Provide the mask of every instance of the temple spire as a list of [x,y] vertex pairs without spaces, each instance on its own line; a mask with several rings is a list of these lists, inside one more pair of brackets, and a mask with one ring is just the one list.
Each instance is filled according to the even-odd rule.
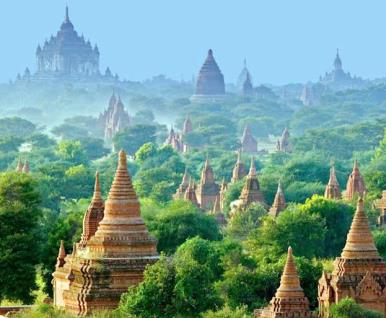
[[272,217],[277,217],[280,213],[282,211],[286,208],[286,202],[283,189],[282,188],[281,182],[279,179],[277,191],[272,206],[269,211],[269,215],[274,216]]
[[69,12],[68,5],[66,5],[65,10],[65,22],[69,22]]
[[101,194],[101,191],[99,177],[99,172],[97,171],[95,175],[95,178],[94,191],[92,200],[95,202],[98,201],[103,201]]
[[340,199],[341,197],[340,189],[338,181],[337,181],[335,169],[334,165],[331,165],[330,172],[329,180],[327,185],[326,185],[324,197],[328,199]]
[[374,241],[371,233],[367,215],[366,214],[364,208],[364,201],[362,197],[358,199],[356,211],[347,237],[346,245],[343,250],[341,257],[347,259],[379,259],[380,257],[374,243]]
[[256,170],[255,166],[254,157],[252,157],[251,160],[250,168],[248,176],[253,177],[251,176],[256,176]]
[[23,166],[24,168],[22,161],[21,163],[21,159],[19,157],[16,169],[17,172],[22,172],[23,170]]
[[59,251],[57,259],[56,267],[63,267],[65,263],[66,251],[65,253],[64,241],[62,240],[61,239],[60,244]]

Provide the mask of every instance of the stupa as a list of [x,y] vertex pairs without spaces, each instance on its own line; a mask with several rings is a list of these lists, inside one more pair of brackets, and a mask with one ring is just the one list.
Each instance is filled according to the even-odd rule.
[[246,125],[244,129],[243,134],[241,140],[241,150],[242,152],[251,153],[257,153],[257,141],[253,136],[250,128],[249,125]]
[[208,157],[205,162],[204,166],[201,172],[201,177],[200,182],[196,191],[197,200],[202,210],[211,210],[217,197],[219,193],[219,186],[215,183],[214,174],[211,166],[210,165]]
[[328,183],[326,186],[325,190],[324,197],[328,199],[337,199],[335,200],[341,199],[341,194],[339,184],[336,177],[335,168],[333,164],[330,169],[330,174]]
[[195,94],[191,98],[191,102],[212,102],[223,101],[225,98],[225,88],[224,77],[220,69],[215,60],[213,54],[213,52],[210,48],[206,59],[200,70],[197,78]]
[[183,199],[184,197],[185,192],[189,184],[189,179],[188,174],[186,168],[181,182],[181,183],[178,188],[176,192],[173,196],[173,197],[175,200],[179,199]]
[[284,152],[288,153],[292,152],[292,145],[290,141],[290,134],[288,128],[285,128],[280,138],[278,139],[277,144],[277,151],[280,152]]
[[344,194],[346,200],[353,200],[355,197],[355,195],[363,196],[365,191],[365,185],[364,180],[360,172],[359,168],[359,164],[357,160],[355,160],[352,172],[351,173],[348,178],[347,184],[346,186],[346,190]]
[[275,295],[266,308],[259,310],[255,310],[254,317],[259,318],[308,318],[313,317],[309,307],[309,302],[302,289],[293,256],[291,247],[289,247],[285,266],[281,277],[280,286],[277,290]]
[[200,206],[197,199],[195,185],[194,181],[190,180],[187,187],[184,195],[184,199],[191,202],[194,205],[198,207],[200,207]]
[[232,174],[231,183],[234,183],[238,181],[243,179],[247,174],[247,172],[244,163],[242,163],[241,158],[241,153],[239,150],[238,153],[237,160],[233,169]]
[[369,309],[378,311],[386,316],[386,300],[385,296],[386,292],[386,265],[382,257],[379,255],[371,233],[367,216],[364,209],[364,202],[361,196],[358,200],[357,207],[347,238],[346,244],[340,257],[335,258],[333,273],[324,273],[319,281],[318,291],[319,311],[321,317],[329,317],[329,307],[347,297],[353,298],[359,304]]
[[96,180],[96,184],[93,198],[84,220],[82,238],[79,243],[74,244],[72,254],[65,256],[61,247],[60,256],[53,275],[54,297],[54,305],[63,308],[71,314],[82,316],[88,315],[97,310],[117,308],[122,293],[126,292],[128,287],[137,284],[142,281],[145,268],[148,264],[152,264],[158,260],[158,254],[156,248],[156,239],[150,236],[140,213],[140,205],[133,187],[127,168],[126,155],[124,151],[120,151],[118,167],[104,208],[103,219],[99,222],[95,234],[96,223],[101,216],[102,202],[100,195],[98,176]]
[[375,205],[380,211],[380,215],[378,218],[378,225],[384,228],[386,228],[386,191],[385,189],[382,193],[382,198],[378,200],[377,200]]
[[274,200],[274,201],[271,208],[270,209],[268,214],[274,217],[277,217],[286,207],[286,202],[283,189],[282,188],[281,183],[279,180],[278,187]]

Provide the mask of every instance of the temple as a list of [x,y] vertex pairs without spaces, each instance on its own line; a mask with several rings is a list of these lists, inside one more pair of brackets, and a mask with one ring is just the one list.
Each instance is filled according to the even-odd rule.
[[119,132],[129,127],[130,125],[130,119],[129,115],[125,109],[125,108],[120,97],[116,98],[114,92],[110,98],[107,110],[100,114],[98,120],[99,127],[103,128],[104,134],[104,139],[107,143],[111,143],[114,136]]
[[253,136],[250,128],[249,125],[246,125],[244,129],[243,134],[241,140],[241,150],[242,152],[251,153],[257,153],[258,148],[257,147],[257,141]]
[[204,166],[201,172],[201,177],[200,182],[196,191],[197,200],[202,210],[211,210],[219,193],[219,186],[215,183],[214,174],[209,162],[208,157],[205,162]]
[[99,60],[100,54],[97,46],[92,47],[90,41],[86,41],[83,36],[79,36],[70,20],[69,15],[68,7],[66,7],[64,20],[56,36],[51,36],[49,40],[46,40],[42,46],[39,44],[36,50],[37,70],[34,78],[41,79],[49,79],[58,78],[69,79],[99,76]]
[[30,165],[28,160],[25,160],[24,165],[22,162],[20,158],[19,157],[16,169],[16,172],[28,174],[30,173]]
[[386,316],[386,301],[385,297],[386,275],[386,265],[382,257],[379,255],[371,233],[367,216],[364,210],[364,203],[363,198],[359,198],[356,211],[348,234],[346,244],[340,257],[337,257],[334,262],[334,269],[332,273],[324,273],[320,279],[318,289],[319,312],[320,316],[327,318],[329,315],[329,309],[331,305],[336,303],[347,297],[353,298],[359,304],[369,309],[378,311]]
[[359,168],[359,164],[357,160],[355,160],[354,164],[353,169],[350,175],[349,175],[346,187],[346,190],[344,194],[345,195],[345,199],[350,201],[354,199],[356,195],[363,196],[365,191],[365,185],[364,180],[360,172]]
[[382,198],[378,200],[377,200],[375,204],[376,208],[380,210],[380,215],[378,218],[378,225],[382,227],[382,228],[386,228],[386,191],[385,189],[382,193]]
[[333,64],[333,70],[330,72],[326,72],[324,76],[319,78],[319,83],[328,87],[334,90],[342,90],[356,88],[364,87],[367,83],[363,79],[356,77],[352,77],[350,73],[344,71],[342,65],[342,61],[339,54],[339,50],[337,50],[335,58]]
[[[186,117],[186,118],[183,124],[183,127],[181,135],[181,139],[188,134],[193,131],[193,126],[191,121],[189,117]],[[187,141],[183,141],[183,152],[187,153],[190,149],[189,145],[185,142]]]
[[282,188],[281,182],[279,180],[278,187],[274,200],[274,201],[270,209],[268,214],[274,217],[277,217],[286,207],[286,202],[284,192]]
[[102,208],[103,202],[100,195],[98,175],[96,180],[94,196],[84,219],[82,238],[79,243],[74,244],[72,254],[65,256],[62,243],[57,264],[53,274],[54,302],[55,306],[64,308],[69,313],[80,316],[86,316],[98,310],[113,309],[117,307],[122,293],[126,292],[129,286],[135,285],[142,281],[145,268],[148,264],[154,264],[158,259],[158,254],[156,248],[156,239],[150,236],[140,213],[140,205],[135,192],[127,169],[126,154],[120,150],[118,165],[110,191],[104,207],[102,220],[96,225],[102,216]]
[[247,96],[252,96],[254,93],[253,85],[251,79],[249,72],[248,72],[245,80],[242,87],[242,95]]
[[332,165],[330,169],[330,174],[328,183],[326,186],[324,196],[327,199],[334,199],[336,200],[341,199],[341,194],[339,184],[336,177],[336,174],[334,165]]
[[288,153],[292,152],[292,145],[290,141],[290,134],[287,127],[286,127],[283,132],[280,138],[278,139],[277,144],[277,151],[280,152],[284,152]]
[[245,166],[243,162],[242,164],[241,157],[241,153],[239,150],[238,153],[237,160],[233,169],[232,174],[231,183],[234,183],[241,180],[247,175],[247,171]]
[[188,174],[186,168],[185,170],[181,183],[178,188],[176,192],[173,196],[173,199],[177,200],[178,199],[183,199],[185,194],[185,192],[188,187],[189,183],[189,179]]
[[194,205],[198,207],[200,207],[199,203],[197,199],[196,193],[196,189],[194,181],[190,180],[189,179],[188,187],[187,187],[184,195],[184,199],[191,202]]
[[224,100],[225,96],[225,88],[224,77],[220,69],[215,60],[213,54],[213,52],[210,48],[206,59],[200,70],[197,78],[195,94],[191,98],[191,102],[213,102],[220,101]]
[[239,199],[231,203],[231,213],[233,214],[245,208],[252,203],[256,203],[261,202],[259,203],[265,204],[263,195],[261,191],[260,192],[260,187],[258,179],[254,162],[254,158],[252,158],[249,172],[246,178],[245,183],[240,195]]
[[305,295],[300,283],[299,275],[298,275],[295,262],[292,253],[291,247],[289,247],[286,262],[281,279],[279,288],[277,290],[275,295],[272,299],[267,307],[259,310],[255,310],[254,315],[255,318],[308,318],[313,317],[309,307],[309,303],[308,299]]
[[169,131],[169,133],[164,143],[164,145],[170,145],[174,150],[178,152],[182,152],[184,151],[184,147],[181,134],[175,132],[173,127],[171,127]]

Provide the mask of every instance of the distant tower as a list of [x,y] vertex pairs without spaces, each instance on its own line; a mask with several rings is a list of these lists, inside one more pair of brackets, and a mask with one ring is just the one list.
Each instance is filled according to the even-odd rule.
[[189,180],[187,170],[186,168],[183,176],[182,181],[173,197],[175,200],[179,199],[183,199],[186,190],[189,185]]
[[206,210],[212,209],[214,204],[215,200],[219,193],[219,186],[215,183],[214,174],[211,166],[210,165],[208,157],[205,162],[204,166],[201,172],[201,177],[200,182],[196,191],[197,199],[200,205],[201,209]]
[[346,184],[345,199],[348,200],[353,200],[356,194],[360,196],[363,196],[365,191],[365,185],[364,180],[360,172],[359,168],[359,164],[357,160],[355,160],[352,172],[351,173],[348,178],[347,185]]
[[264,204],[264,198],[262,193],[260,190],[260,186],[256,172],[255,164],[254,162],[254,158],[251,158],[251,163],[249,172],[246,178],[246,180],[243,188],[239,198],[242,202],[242,205],[245,207],[252,203],[256,203],[259,202]]
[[330,175],[328,183],[326,186],[325,190],[324,197],[328,199],[335,199],[337,200],[341,198],[341,194],[339,184],[336,177],[335,168],[333,164],[330,169]]
[[130,126],[130,119],[129,115],[125,109],[124,105],[120,97],[116,98],[114,92],[109,101],[109,105],[107,111],[100,115],[98,121],[103,122],[104,120],[104,138],[106,142],[111,142],[114,137],[117,133],[122,131]]
[[212,50],[210,48],[206,59],[200,70],[197,78],[195,94],[190,98],[194,102],[223,100],[225,96],[225,88],[224,77],[214,58]]
[[184,195],[184,199],[191,202],[194,205],[198,207],[200,207],[199,202],[198,204],[196,193],[194,181],[190,180],[187,187]]
[[249,96],[253,95],[253,87],[249,72],[248,72],[246,76],[246,78],[243,84],[242,89],[242,94],[245,96]]
[[30,165],[28,160],[25,160],[24,166],[23,167],[22,172],[28,174],[30,173]]
[[376,206],[380,211],[380,215],[378,218],[378,225],[384,228],[386,228],[386,191],[385,189],[382,193],[382,198],[380,199],[376,202]]
[[283,132],[281,137],[280,138],[277,142],[277,151],[280,152],[285,152],[289,153],[292,152],[292,145],[290,141],[290,134],[288,128],[286,127]]
[[249,125],[246,125],[244,129],[243,134],[241,140],[241,150],[242,152],[251,153],[257,153],[258,148],[257,147],[257,141],[253,136],[250,128]]
[[241,153],[242,152],[238,151],[237,160],[233,169],[232,174],[231,183],[234,183],[242,179],[247,175],[247,171],[244,164],[241,160]]
[[269,215],[276,217],[286,208],[286,202],[283,189],[282,188],[281,183],[279,180],[278,187],[272,206],[269,211]]
[[334,67],[335,71],[342,71],[342,62],[339,55],[339,49],[337,49],[337,51],[336,56],[334,62]]

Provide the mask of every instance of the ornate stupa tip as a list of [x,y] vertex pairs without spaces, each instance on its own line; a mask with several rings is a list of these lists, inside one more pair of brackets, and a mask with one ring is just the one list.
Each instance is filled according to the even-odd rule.
[[119,157],[118,168],[122,168],[123,167],[127,168],[127,157],[125,152],[123,149],[119,151]]
[[356,211],[348,234],[346,244],[343,250],[341,257],[348,259],[379,259],[380,257],[374,243],[369,224],[367,214],[366,216],[364,205],[364,200],[362,196],[358,198]]
[[252,157],[251,160],[250,168],[249,172],[249,176],[255,176],[256,174],[256,170],[255,166],[254,157]]
[[208,51],[208,56],[213,56],[213,51],[214,50],[210,49]]
[[65,253],[64,241],[62,240],[61,239],[60,244],[59,251],[57,259],[56,267],[63,267],[63,266],[65,263],[66,251]]
[[102,201],[101,191],[99,177],[99,173],[100,172],[96,171],[95,178],[94,192],[92,200],[95,201]]
[[288,250],[286,262],[281,279],[280,286],[276,293],[276,297],[279,298],[284,297],[282,298],[290,297],[288,298],[297,297],[304,297],[303,289],[301,288],[300,283],[299,277],[297,271],[291,247],[289,247]]

